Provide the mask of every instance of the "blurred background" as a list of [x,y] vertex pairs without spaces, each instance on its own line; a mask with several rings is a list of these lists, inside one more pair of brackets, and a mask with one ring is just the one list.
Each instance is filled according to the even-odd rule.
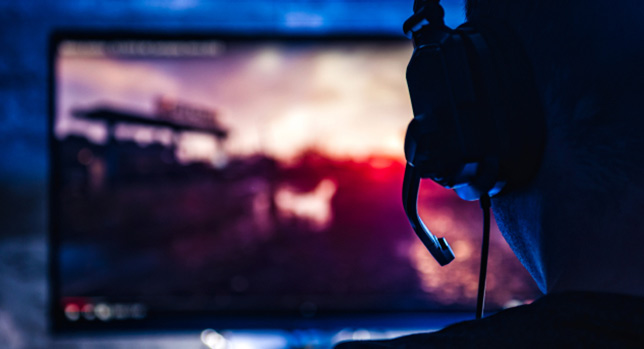
[[[3,45],[0,58],[0,154],[0,347],[17,348],[204,348],[221,346],[220,334],[214,331],[173,333],[163,332],[109,335],[51,336],[47,310],[50,303],[49,294],[48,252],[49,248],[48,185],[50,167],[48,140],[48,67],[49,39],[53,30],[63,29],[78,33],[88,30],[144,32],[160,34],[193,33],[212,33],[272,36],[309,35],[315,36],[340,35],[386,37],[390,40],[400,34],[403,21],[410,15],[413,1],[387,0],[241,0],[233,1],[211,0],[139,0],[17,1],[5,0],[0,2],[0,41]],[[461,265],[467,272],[447,273],[433,269],[422,250],[415,245],[404,250],[411,256],[410,270],[416,270],[420,287],[429,294],[446,285],[448,290],[437,301],[464,305],[471,299],[458,293],[475,283],[477,252],[464,242],[454,248],[473,257]],[[369,332],[354,331],[321,335],[309,331],[274,333],[252,332],[238,339],[235,348],[267,348],[302,347],[326,347],[331,339],[368,338]],[[451,205],[431,211],[444,217],[429,228],[440,230],[458,225],[458,231],[472,230],[477,242],[480,223],[478,205],[461,204],[448,194],[439,194]],[[527,274],[522,272],[496,231],[496,245],[504,254],[491,263],[491,273],[495,265],[506,265],[516,285],[508,289],[521,291],[521,299],[517,300],[500,291],[492,298],[501,308],[511,301],[523,302],[536,294]],[[73,95],[75,86],[100,69],[126,70],[127,62],[105,60],[107,66],[75,65],[70,58],[61,68],[70,81],[67,95]],[[399,70],[400,78],[393,86],[400,87],[403,100],[406,95],[404,83],[404,58],[411,52],[401,40],[393,50],[393,56],[379,57],[378,64],[386,65],[391,60],[399,62],[382,71]],[[456,26],[464,20],[462,0],[444,1],[447,25]],[[276,140],[267,150],[255,151],[292,164],[294,159],[279,157],[293,149],[294,145],[281,146]],[[298,158],[310,165],[308,170],[316,173],[317,166],[328,169],[327,159],[310,152]],[[310,191],[335,192],[339,182],[321,179],[311,184],[301,184]],[[402,143],[395,139],[379,151],[398,164],[403,161],[401,152],[389,151]],[[292,186],[280,192],[286,207],[302,190]],[[357,147],[338,140],[339,147],[326,149],[326,154],[344,154],[344,147]],[[153,78],[166,68],[151,63],[144,78]],[[387,181],[393,192],[398,190],[399,167]],[[87,84],[96,84],[102,97],[110,93],[110,85],[88,80]],[[332,74],[325,83],[342,85],[345,80]],[[201,143],[187,140],[188,155]],[[370,159],[370,166],[382,169],[382,159]],[[374,52],[367,46],[358,54],[367,57]],[[57,134],[62,140],[70,131],[62,127]],[[397,110],[397,117],[404,121],[411,116]],[[308,227],[315,231],[327,229],[322,218],[322,226]],[[238,289],[247,281],[233,278]],[[205,95],[195,99],[207,104],[209,96]],[[174,71],[175,80],[188,74]],[[145,102],[152,102],[155,91],[151,91]],[[353,163],[355,167],[354,175],[365,169]],[[498,281],[497,289],[502,290],[507,282]],[[286,117],[284,127],[294,127]],[[354,124],[347,127],[361,127],[358,118]],[[297,214],[297,202],[290,209]],[[195,257],[189,249],[184,255]],[[466,211],[459,216],[457,209]],[[212,163],[215,169],[222,164]],[[279,139],[279,132],[271,137]]]

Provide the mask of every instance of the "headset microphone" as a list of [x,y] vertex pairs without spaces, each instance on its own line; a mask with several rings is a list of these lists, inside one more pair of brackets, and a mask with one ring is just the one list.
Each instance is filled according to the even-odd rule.
[[405,173],[403,188],[403,205],[410,221],[412,227],[425,246],[442,267],[451,262],[455,257],[451,248],[444,238],[438,238],[429,231],[419,216],[417,210],[417,198],[419,189],[420,179],[418,175],[417,170],[413,165],[407,163]]
[[414,116],[408,127],[405,142],[406,167],[403,186],[403,205],[412,227],[425,246],[440,265],[444,266],[454,260],[454,254],[444,238],[438,238],[429,231],[418,214],[417,199],[421,178],[429,178],[446,188],[453,189],[464,200],[480,200],[485,218],[477,317],[482,316],[489,233],[489,198],[524,185],[534,177],[541,161],[545,137],[545,120],[539,101],[530,64],[517,38],[510,28],[495,20],[489,19],[468,22],[453,30],[444,24],[444,11],[437,0],[415,0],[414,13],[404,24],[403,31],[413,40],[414,50],[407,69],[407,79]]

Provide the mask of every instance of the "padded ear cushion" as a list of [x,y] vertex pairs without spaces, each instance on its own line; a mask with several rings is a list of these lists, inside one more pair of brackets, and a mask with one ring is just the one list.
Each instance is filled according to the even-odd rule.
[[[467,55],[463,47],[462,38],[451,31],[441,32],[429,31],[426,36],[424,32],[416,33],[416,47],[407,69],[407,82],[414,112],[414,119],[409,126],[406,139],[406,158],[418,171],[423,178],[431,178],[447,188],[456,184],[455,180],[459,173],[469,148],[466,144],[467,140],[461,132],[458,106],[475,101],[471,87],[469,70],[461,67],[467,67]],[[432,45],[433,41],[441,41],[440,46]],[[430,43],[425,45],[425,39]]]
[[498,180],[506,182],[503,193],[526,184],[534,177],[540,165],[545,144],[545,116],[540,102],[532,68],[519,39],[510,27],[502,23],[490,22],[468,22],[456,30],[463,37],[468,53],[473,84],[482,110],[488,110],[494,130],[490,136],[497,137],[491,149],[487,149],[490,157],[497,158],[499,167]]
[[476,89],[473,75],[478,68],[476,54],[468,53],[470,49],[466,39],[461,33],[450,31],[431,30],[416,34],[416,48],[408,67],[407,80],[415,116],[408,129],[405,146],[407,159],[417,170],[421,177],[430,178],[447,188],[455,189],[460,196],[467,200],[477,200],[484,193],[492,195],[498,192],[499,164],[498,156],[500,147],[490,107],[486,103],[488,98]]
[[408,66],[407,79],[415,117],[408,129],[405,148],[406,158],[422,178],[430,178],[447,188],[454,189],[461,198],[475,201],[484,194],[493,196],[525,184],[536,174],[541,161],[545,139],[545,120],[539,100],[530,64],[517,38],[508,27],[498,24],[469,22],[453,31],[445,27],[428,28],[415,33],[416,48]]

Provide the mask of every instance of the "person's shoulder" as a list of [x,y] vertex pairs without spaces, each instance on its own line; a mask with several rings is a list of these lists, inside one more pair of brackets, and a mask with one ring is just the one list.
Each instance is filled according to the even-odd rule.
[[524,314],[526,305],[520,307],[509,309],[484,319],[467,321],[462,322],[451,325],[439,331],[428,333],[422,333],[405,336],[390,340],[376,341],[366,341],[346,342],[338,344],[334,349],[365,349],[388,348],[402,348],[406,349],[423,348],[464,347],[480,346],[484,343],[497,336],[499,331],[512,331],[516,329],[508,329],[508,327],[515,327],[516,324],[526,321],[529,322],[534,320]]
[[471,347],[530,348],[541,348],[545,346],[576,347],[644,347],[644,335],[639,332],[644,326],[644,298],[618,295],[586,293],[570,293],[547,296],[531,304],[508,309],[483,319],[462,322],[447,327],[437,332],[416,334],[384,341],[349,342],[337,344],[336,349],[367,349],[390,348],[408,349],[423,348],[467,348]]

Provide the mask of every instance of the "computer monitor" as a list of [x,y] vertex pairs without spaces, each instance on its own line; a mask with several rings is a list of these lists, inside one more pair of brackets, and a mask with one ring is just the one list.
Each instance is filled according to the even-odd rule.
[[[401,188],[404,166],[403,142],[406,126],[412,116],[404,72],[412,50],[410,43],[397,37],[295,36],[268,37],[221,35],[104,33],[68,32],[51,36],[50,115],[51,173],[51,319],[55,331],[122,329],[357,327],[405,327],[424,319],[446,319],[473,316],[477,285],[481,223],[479,204],[461,201],[455,194],[424,181],[419,200],[419,210],[433,232],[448,237],[457,259],[447,267],[440,267],[414,235],[401,206]],[[493,228],[488,281],[488,308],[497,309],[531,301],[539,292],[497,231]]]

